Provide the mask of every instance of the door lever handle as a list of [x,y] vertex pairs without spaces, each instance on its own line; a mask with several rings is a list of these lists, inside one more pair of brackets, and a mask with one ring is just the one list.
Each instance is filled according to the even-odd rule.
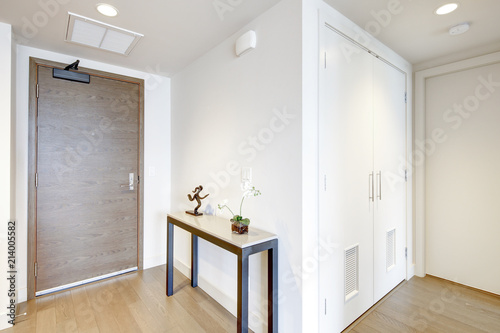
[[121,183],[120,188],[124,188],[128,187],[129,190],[132,191],[134,190],[134,173],[129,173],[129,183],[127,184],[122,184]]

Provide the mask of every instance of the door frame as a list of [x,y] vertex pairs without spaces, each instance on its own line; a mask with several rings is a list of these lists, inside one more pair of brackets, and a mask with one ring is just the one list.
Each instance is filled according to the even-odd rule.
[[415,274],[420,277],[426,276],[426,190],[425,186],[426,182],[425,168],[426,164],[426,152],[416,146],[416,142],[424,142],[426,138],[426,83],[427,79],[469,69],[500,63],[500,52],[493,53],[427,69],[418,71],[415,74],[415,141],[415,146],[413,154],[414,158],[413,165],[415,172],[415,253],[416,268]]
[[[29,116],[28,123],[29,127],[28,134],[28,228],[27,232],[28,238],[27,279],[27,300],[35,298],[35,268],[37,243],[36,226],[36,208],[37,193],[35,184],[35,177],[37,165],[37,112],[37,72],[38,66],[40,66],[64,69],[68,65],[60,63],[42,59],[30,57],[29,72]],[[96,76],[127,82],[139,85],[139,126],[138,171],[139,178],[138,189],[138,201],[137,214],[138,218],[137,233],[137,266],[139,270],[143,270],[143,243],[144,221],[144,80],[136,78],[92,69],[80,67],[80,71]]]

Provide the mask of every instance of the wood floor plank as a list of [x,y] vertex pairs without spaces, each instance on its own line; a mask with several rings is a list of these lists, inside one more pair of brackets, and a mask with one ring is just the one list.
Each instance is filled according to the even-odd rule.
[[207,332],[212,332],[216,333],[223,332],[227,332],[220,324],[217,318],[212,317],[205,311],[203,306],[198,303],[196,303],[186,290],[179,290],[176,298],[181,305],[187,312],[201,327],[202,324]]
[[164,330],[169,332],[174,330],[178,326],[176,318],[173,316],[172,311],[167,311],[165,307],[160,300],[157,300],[155,294],[158,294],[158,290],[152,291],[148,286],[147,280],[143,280],[144,272],[138,272],[138,278],[132,278],[129,280],[129,284],[135,291],[139,296],[153,316],[155,321],[159,323]]
[[74,312],[73,301],[71,294],[71,291],[65,291],[55,295],[56,322],[62,322],[74,318],[75,314]]
[[386,301],[379,307],[375,310],[389,317],[396,318],[402,322],[408,328],[407,332],[419,332],[421,327],[424,326],[419,322],[414,319],[418,314],[418,307],[407,304],[397,304],[393,301]]
[[[236,328],[236,319],[232,314],[219,304],[213,301],[213,299],[200,288],[192,288],[189,281],[178,271],[174,271],[174,288],[177,287],[179,292],[181,290],[191,297],[186,299],[183,294],[179,295],[184,299],[185,304],[195,303],[203,310],[197,315],[204,324],[209,326],[212,322],[212,317],[214,319],[215,323],[212,329],[216,330],[220,330],[220,332],[233,332]],[[165,285],[166,273],[159,265],[157,269],[152,270],[147,273],[155,277],[162,285]],[[208,322],[202,319],[206,317],[210,318]],[[177,284],[175,284],[179,281],[185,281]],[[187,311],[193,307],[186,305],[190,308]],[[211,304],[211,307],[206,305]]]
[[400,316],[396,316],[398,317],[387,315],[380,311],[374,311],[372,317],[378,320],[376,322],[380,324],[375,327],[379,328],[383,328],[383,332],[415,332],[415,330],[409,326],[408,326],[402,322]]
[[390,300],[400,309],[408,305],[413,306],[415,310],[410,317],[413,322],[413,327],[422,328],[426,330],[436,330],[440,332],[447,332],[448,329],[451,332],[473,332],[475,328],[450,316],[446,310],[446,305],[443,304],[444,308],[442,308],[439,296],[439,294],[422,293],[419,295],[412,294],[412,297],[406,297],[403,289],[401,294]]
[[[154,292],[154,294],[157,300],[161,304],[175,317],[178,324],[178,328],[183,332],[206,332],[204,325],[200,325],[177,300],[178,296],[175,292],[175,287],[174,290],[174,295],[170,297],[165,296],[166,291],[165,284],[160,282],[160,280],[155,277],[155,267],[150,270],[144,271],[143,279],[147,280],[147,286],[153,291],[161,291],[160,293]],[[178,278],[174,283],[177,287],[177,289],[184,287],[189,287],[189,281],[186,277],[182,278]]]
[[141,332],[168,332],[159,322],[155,320],[154,316],[151,314],[142,301],[140,301],[127,305],[130,311],[136,322],[140,328]]
[[38,333],[51,333],[56,331],[56,314],[55,307],[49,307],[37,312],[37,316],[36,331]]
[[79,333],[78,326],[75,319],[73,318],[61,322],[57,322],[55,332],[58,333]]
[[379,330],[383,332],[394,332],[457,333],[482,332],[495,333],[500,332],[500,315],[496,315],[500,312],[500,296],[489,294],[434,277],[428,276],[424,278],[414,277],[381,303],[377,304],[375,310],[353,327],[351,327],[349,332],[367,333]]
[[372,326],[370,326],[374,323],[367,322],[366,319],[356,325],[354,329],[358,332],[361,333],[385,333],[385,332],[376,328]]
[[75,318],[79,332],[83,332],[87,333],[94,332],[99,332],[96,320],[89,300],[84,286],[80,286],[82,287],[75,288],[71,290],[71,296],[72,296]]
[[36,299],[37,306],[37,312],[42,311],[49,308],[55,307],[55,295],[44,295],[46,296],[42,296]]
[[109,305],[109,309],[113,314],[114,318],[119,326],[120,332],[128,332],[132,333],[137,332],[141,332],[140,327],[134,318],[124,298],[122,297],[120,289],[110,288],[112,294],[111,301]]
[[[159,332],[178,333],[220,333],[236,331],[236,318],[214,300],[199,287],[191,288],[189,279],[178,271],[174,273],[174,295],[169,297],[165,295],[165,269],[163,265],[146,270],[131,273],[51,295],[41,297],[19,305],[19,312],[27,311],[28,315],[12,328],[3,331],[0,333],[37,333],[52,332],[76,333],[89,332],[112,333],[155,333]],[[433,277],[420,278],[414,277],[381,302],[368,314],[345,332],[358,333],[466,333],[477,332],[500,333],[500,296],[485,293]]]
[[93,310],[95,319],[100,332],[120,332],[119,326],[115,318],[114,314],[110,308],[111,303],[113,295],[106,284],[100,283],[95,284],[90,284],[85,287],[87,294]]

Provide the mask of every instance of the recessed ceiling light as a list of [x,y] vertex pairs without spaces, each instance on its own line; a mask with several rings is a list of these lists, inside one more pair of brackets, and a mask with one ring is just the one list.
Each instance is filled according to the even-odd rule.
[[100,3],[96,5],[97,10],[102,14],[106,16],[113,17],[117,15],[118,14],[118,10],[113,6],[108,4],[102,3]]
[[454,11],[458,8],[458,4],[456,3],[449,3],[439,7],[435,12],[438,15],[445,15],[450,13]]
[[466,22],[459,24],[450,28],[449,33],[451,35],[457,35],[462,34],[466,32],[470,29],[470,24]]

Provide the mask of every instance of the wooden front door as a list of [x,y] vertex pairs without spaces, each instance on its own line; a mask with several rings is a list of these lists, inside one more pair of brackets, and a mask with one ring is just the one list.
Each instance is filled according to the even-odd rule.
[[142,88],[140,83],[103,75],[91,75],[89,84],[53,78],[53,66],[36,64],[37,101],[36,164],[35,177],[36,189],[35,224],[36,236],[35,259],[35,293],[39,295],[95,278],[138,268],[139,210],[139,180],[141,160],[141,98]]

